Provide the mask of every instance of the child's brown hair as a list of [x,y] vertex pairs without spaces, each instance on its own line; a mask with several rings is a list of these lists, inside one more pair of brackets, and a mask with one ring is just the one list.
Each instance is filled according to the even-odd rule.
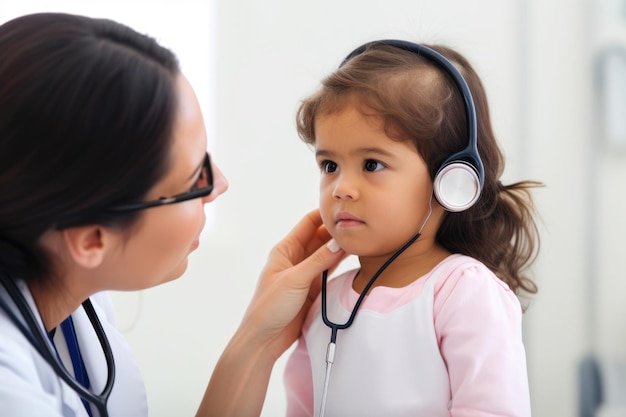
[[[449,76],[432,61],[415,53],[394,46],[373,42],[366,50],[350,59],[324,80],[320,89],[301,104],[297,114],[298,135],[308,144],[315,144],[315,121],[317,116],[335,113],[349,104],[357,106],[364,115],[382,118],[387,135],[393,139],[411,141],[428,166],[432,180],[446,158],[466,147],[468,143],[466,112],[461,94]],[[534,181],[523,181],[504,186],[500,180],[504,167],[504,159],[492,129],[485,90],[476,72],[464,57],[450,48],[438,45],[426,45],[451,61],[462,74],[473,96],[477,116],[478,148],[484,167],[484,183],[481,196],[477,203],[467,210],[446,215],[437,233],[437,241],[450,252],[463,254],[476,258],[487,266],[515,292],[536,293],[537,288],[533,280],[524,273],[536,257],[539,246],[539,237],[530,189],[542,185]]]

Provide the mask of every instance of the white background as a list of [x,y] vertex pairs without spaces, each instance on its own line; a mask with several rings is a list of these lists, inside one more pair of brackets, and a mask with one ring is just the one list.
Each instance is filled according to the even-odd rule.
[[[298,101],[313,91],[322,77],[334,69],[348,52],[363,42],[379,38],[402,38],[419,42],[439,42],[455,47],[471,60],[482,77],[490,99],[494,126],[508,160],[505,182],[536,178],[547,185],[535,194],[542,217],[542,251],[534,272],[540,290],[524,317],[526,343],[534,417],[564,417],[577,415],[577,367],[581,358],[591,349],[606,357],[626,359],[626,307],[622,301],[626,286],[621,261],[624,255],[626,158],[623,143],[605,141],[596,111],[593,64],[598,51],[609,40],[622,46],[622,1],[562,0],[389,0],[247,1],[243,0],[111,1],[0,1],[0,21],[31,11],[67,11],[117,19],[153,36],[174,49],[202,102],[210,137],[209,149],[229,180],[232,188],[207,210],[212,220],[204,232],[199,250],[192,255],[189,270],[179,281],[138,293],[115,295],[120,323],[136,353],[146,380],[152,416],[194,415],[215,362],[241,318],[270,248],[302,215],[317,205],[317,172],[312,153],[296,137],[294,116]],[[273,375],[263,416],[283,415],[282,358]]]

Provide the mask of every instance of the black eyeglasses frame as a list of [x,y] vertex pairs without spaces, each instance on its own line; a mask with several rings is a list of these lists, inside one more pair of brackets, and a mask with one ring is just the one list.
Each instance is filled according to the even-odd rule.
[[110,210],[114,212],[129,212],[141,210],[149,208],[178,203],[198,198],[202,198],[208,196],[213,191],[214,185],[214,178],[210,158],[208,152],[207,152],[204,160],[202,169],[207,171],[207,186],[200,189],[175,195],[171,197],[161,197],[160,199],[156,200],[145,201],[125,204],[111,208]]

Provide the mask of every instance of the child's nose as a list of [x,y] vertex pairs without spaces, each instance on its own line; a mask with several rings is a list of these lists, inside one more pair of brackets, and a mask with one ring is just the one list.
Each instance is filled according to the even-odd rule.
[[338,177],[332,194],[334,198],[341,199],[358,199],[359,195],[358,190],[357,181],[349,175],[343,174]]

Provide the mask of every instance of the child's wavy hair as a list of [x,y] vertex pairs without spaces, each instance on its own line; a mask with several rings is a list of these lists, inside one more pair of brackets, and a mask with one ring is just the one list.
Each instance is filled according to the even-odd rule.
[[[462,96],[452,80],[437,64],[422,56],[383,43],[373,43],[363,52],[355,56],[323,80],[321,89],[303,101],[297,112],[297,132],[305,143],[313,145],[315,141],[315,120],[318,115],[327,115],[341,110],[348,105],[356,104],[363,114],[382,118],[387,136],[397,140],[410,140],[429,167],[432,180],[442,163],[447,157],[467,146],[468,139],[466,113]],[[531,294],[537,292],[536,283],[525,273],[536,258],[539,247],[539,233],[534,218],[535,211],[529,189],[542,185],[534,181],[523,181],[504,186],[499,180],[504,168],[504,159],[492,129],[485,90],[476,72],[465,58],[456,51],[442,45],[425,45],[443,55],[455,65],[463,75],[472,93],[476,108],[479,152],[484,165],[484,186],[480,199],[473,207],[458,213],[447,213],[437,233],[437,242],[453,253],[460,253],[476,258],[485,264],[517,294],[523,291]]]

